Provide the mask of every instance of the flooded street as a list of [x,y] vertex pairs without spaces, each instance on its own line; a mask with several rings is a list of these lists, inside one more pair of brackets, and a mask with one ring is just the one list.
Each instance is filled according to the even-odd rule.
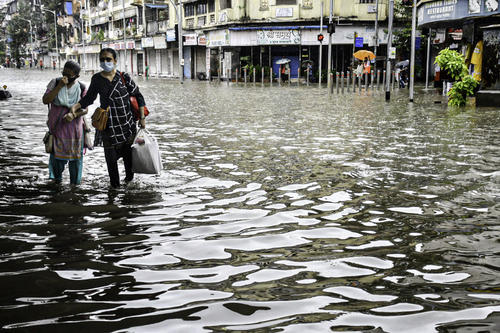
[[[67,170],[60,186],[48,181],[48,157],[41,142],[46,129],[47,108],[40,102],[48,82],[59,72],[0,70],[0,84],[7,84],[14,98],[0,102],[0,162],[2,170],[0,177],[0,327],[11,332],[219,332],[223,331],[284,332],[500,332],[500,109],[487,108],[450,110],[443,104],[435,104],[436,94],[417,92],[414,106],[408,103],[408,90],[394,91],[391,103],[385,103],[383,91],[327,96],[327,90],[315,87],[231,85],[212,83],[137,79],[151,112],[146,126],[159,141],[164,170],[160,176],[138,175],[128,186],[111,191],[102,147],[85,155],[82,185],[71,189]],[[88,85],[90,76],[81,78]]]

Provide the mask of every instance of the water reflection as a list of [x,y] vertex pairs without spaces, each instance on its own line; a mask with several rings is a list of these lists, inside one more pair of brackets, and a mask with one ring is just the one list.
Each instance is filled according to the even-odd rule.
[[49,183],[46,168],[48,159],[41,144],[46,112],[40,101],[49,73],[2,70],[14,98],[0,103],[0,131],[4,138],[0,143],[0,231],[2,299],[0,317],[4,329],[24,328],[29,331],[84,330],[150,332],[195,332],[228,330],[347,331],[382,329],[387,332],[427,332],[474,329],[497,330],[500,301],[496,234],[499,224],[499,205],[500,117],[497,109],[454,111],[434,102],[434,95],[419,96],[417,105],[408,104],[407,91],[395,91],[393,103],[385,103],[383,92],[372,91],[328,98],[321,88],[231,86],[193,82],[139,81],[152,112],[147,125],[160,144],[165,172],[158,176],[140,175],[125,188],[110,191],[102,149],[93,150],[84,159],[84,182],[77,188]]

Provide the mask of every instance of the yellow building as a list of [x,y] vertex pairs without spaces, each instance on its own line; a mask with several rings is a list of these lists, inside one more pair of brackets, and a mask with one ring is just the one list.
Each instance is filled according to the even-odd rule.
[[[320,44],[317,37],[321,30],[320,19],[323,11],[323,59],[326,59],[326,49],[328,42],[328,34],[325,29],[330,11],[330,0],[193,0],[148,0],[107,0],[89,0],[89,8],[95,8],[90,13],[89,21],[90,32],[86,49],[95,53],[96,49],[87,45],[99,44],[103,47],[109,46],[119,50],[121,68],[136,74],[142,74],[147,66],[151,75],[175,77],[179,75],[177,28],[179,10],[181,11],[183,32],[184,74],[187,78],[195,78],[197,74],[226,76],[228,69],[234,77],[235,69],[247,63],[264,66],[274,66],[275,60],[286,56],[291,60],[292,76],[297,76],[297,69],[306,60],[311,60],[317,69]],[[374,48],[375,38],[376,0],[334,0],[333,16],[336,28],[333,34],[333,69],[347,70],[352,58],[355,36],[362,38],[363,48]],[[388,0],[378,0],[378,45],[385,44],[387,37],[386,28]],[[92,67],[98,67],[97,60],[87,60]],[[385,54],[385,47],[379,47],[379,54]],[[100,33],[101,40],[96,40],[95,36]],[[125,29],[122,23],[125,16]],[[326,68],[326,60],[322,67]]]

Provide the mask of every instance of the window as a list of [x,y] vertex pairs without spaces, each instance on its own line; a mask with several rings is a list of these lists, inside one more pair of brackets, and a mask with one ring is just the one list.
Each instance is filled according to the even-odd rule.
[[205,3],[201,2],[203,3],[198,3],[197,7],[196,12],[197,15],[206,14],[207,12],[207,3]]
[[220,0],[220,7],[221,11],[223,9],[232,8],[231,4],[231,0]]
[[211,12],[215,12],[215,0],[208,0],[208,12],[213,13]]
[[375,3],[375,0],[360,0],[361,5],[362,4]]
[[298,0],[276,0],[276,5],[296,5],[297,1]]
[[169,19],[168,11],[168,7],[163,9],[158,9],[158,21],[164,21]]
[[195,16],[195,8],[194,4],[186,4],[184,8],[185,8],[185,17]]

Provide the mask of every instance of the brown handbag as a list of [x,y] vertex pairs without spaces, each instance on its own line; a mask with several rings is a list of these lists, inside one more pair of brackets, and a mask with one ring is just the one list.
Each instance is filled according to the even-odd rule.
[[100,131],[104,131],[106,129],[107,123],[109,116],[110,107],[109,106],[105,109],[98,107],[94,112],[91,118],[93,127]]

